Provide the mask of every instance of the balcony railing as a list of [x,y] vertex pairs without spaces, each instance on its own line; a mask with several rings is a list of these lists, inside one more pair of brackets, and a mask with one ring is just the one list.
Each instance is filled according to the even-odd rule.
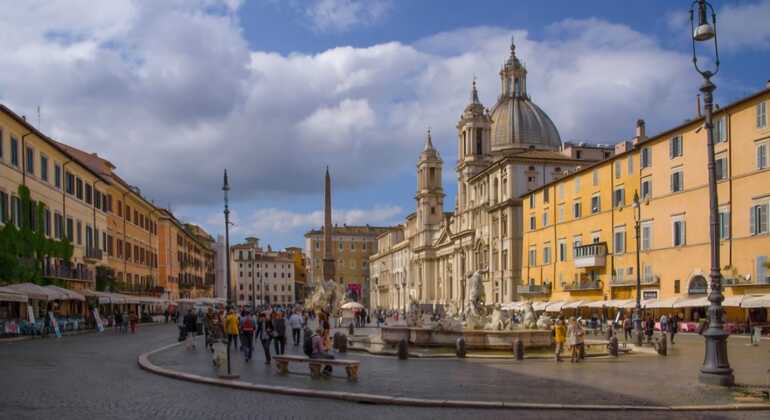
[[599,242],[590,244],[578,246],[574,248],[574,255],[573,253],[575,267],[579,268],[604,266],[606,262],[607,248],[606,242]]
[[586,280],[582,281],[577,281],[570,283],[563,283],[562,286],[563,290],[568,291],[582,291],[599,290],[603,289],[603,283],[599,280]]
[[759,279],[747,278],[743,276],[739,276],[735,277],[727,277],[723,278],[722,286],[727,287],[735,287],[758,286],[763,286],[770,287],[770,277],[763,279]]
[[[627,275],[621,276],[613,275],[610,287],[617,287],[636,286],[636,275]],[[642,276],[640,280],[641,285],[645,286],[656,285],[660,284],[660,277],[656,275],[651,276]]]
[[99,249],[95,248],[86,248],[85,254],[85,258],[90,259],[97,260],[101,260],[103,256],[103,251]]
[[70,267],[63,265],[54,265],[50,264],[44,266],[43,273],[44,277],[54,278],[67,280],[90,281],[94,281],[94,272],[83,266],[75,267]]
[[551,293],[551,284],[549,283],[538,285],[539,284],[517,285],[517,290],[518,294],[523,295],[543,295]]

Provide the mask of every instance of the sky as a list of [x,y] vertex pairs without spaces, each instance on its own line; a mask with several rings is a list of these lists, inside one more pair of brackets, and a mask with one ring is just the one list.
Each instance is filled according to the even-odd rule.
[[[252,235],[277,248],[304,245],[303,233],[322,224],[324,168],[328,165],[332,175],[335,224],[395,225],[414,209],[415,166],[428,127],[444,161],[445,211],[452,211],[456,189],[457,120],[470,99],[471,81],[476,77],[482,104],[491,109],[499,93],[499,69],[507,58],[512,37],[519,57],[528,68],[528,94],[554,120],[563,140],[609,144],[633,137],[636,119],[645,118],[649,133],[661,132],[694,116],[700,79],[692,67],[688,1],[654,0],[632,2],[609,0],[578,1],[340,0],[112,0],[103,3],[84,0],[0,0],[0,48],[3,52],[0,100],[53,138],[104,157],[116,165],[119,174],[158,206],[170,208],[180,219],[201,225],[215,236],[224,231],[222,177],[225,168],[230,172],[233,243]],[[716,78],[716,102],[723,105],[763,88],[770,76],[770,0],[715,1],[721,67]]]

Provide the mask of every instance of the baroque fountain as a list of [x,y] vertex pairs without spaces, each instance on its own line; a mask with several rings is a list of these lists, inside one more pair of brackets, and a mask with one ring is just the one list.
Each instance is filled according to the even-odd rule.
[[467,349],[480,350],[510,350],[515,339],[521,340],[525,348],[535,348],[552,347],[551,319],[544,315],[537,319],[531,303],[524,305],[522,324],[514,324],[509,312],[497,306],[492,307],[485,305],[484,293],[481,272],[477,271],[468,276],[466,298],[462,309],[453,303],[449,305],[445,316],[437,321],[432,321],[429,316],[421,313],[413,297],[407,316],[402,324],[383,327],[380,332],[382,342],[389,345],[396,345],[402,340],[419,347],[454,347],[458,339],[463,338]]

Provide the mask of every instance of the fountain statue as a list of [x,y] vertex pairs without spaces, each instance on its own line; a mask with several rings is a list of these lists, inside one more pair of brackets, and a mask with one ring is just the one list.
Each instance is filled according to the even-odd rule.
[[306,301],[307,308],[316,312],[322,312],[329,316],[335,316],[339,311],[342,304],[342,300],[345,295],[342,285],[332,280],[320,281],[314,282],[313,291]]
[[523,320],[522,324],[524,328],[529,329],[533,329],[537,328],[537,321],[535,313],[533,306],[531,302],[527,302],[524,306],[523,313],[524,311]]

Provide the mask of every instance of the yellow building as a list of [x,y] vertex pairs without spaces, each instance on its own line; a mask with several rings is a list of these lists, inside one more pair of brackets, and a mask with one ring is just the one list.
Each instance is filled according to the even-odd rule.
[[29,124],[24,117],[16,114],[7,107],[0,105],[0,216],[0,225],[10,222],[19,226],[21,219],[21,200],[19,196],[19,186],[25,186],[29,189],[31,202],[44,204],[42,220],[33,215],[32,226],[41,224],[46,237],[60,240],[66,237],[74,247],[73,259],[69,265],[57,259],[47,258],[43,268],[44,277],[62,281],[67,287],[75,289],[94,288],[96,266],[105,263],[104,252],[106,243],[108,198],[105,193],[111,183],[109,178],[85,165],[67,149]]
[[179,221],[172,213],[162,208],[159,212],[158,232],[159,236],[159,254],[158,263],[159,285],[167,296],[174,299],[183,298],[212,297],[214,282],[214,251],[211,246],[212,242],[204,239],[210,237],[207,233],[204,237],[201,232],[205,233],[200,227],[193,225],[186,225]]
[[[638,121],[636,137],[631,141],[617,144],[615,155],[596,164],[574,171],[523,196],[524,208],[522,224],[524,228],[522,282],[518,289],[522,299],[559,301],[629,299],[636,295],[636,251],[635,224],[638,216],[640,224],[640,269],[643,298],[657,299],[703,297],[708,292],[709,250],[709,211],[706,133],[701,115],[685,123],[650,138],[645,135],[643,121]],[[722,267],[726,296],[770,292],[768,217],[770,210],[770,131],[767,114],[770,91],[769,87],[716,111],[714,116],[715,126]],[[686,309],[687,317],[703,316],[702,309]],[[728,316],[746,316],[738,310],[728,310]],[[633,206],[633,196],[640,195],[640,206]]]
[[287,247],[286,251],[292,258],[294,265],[294,275],[295,302],[303,302],[307,294],[307,259],[301,247]]

